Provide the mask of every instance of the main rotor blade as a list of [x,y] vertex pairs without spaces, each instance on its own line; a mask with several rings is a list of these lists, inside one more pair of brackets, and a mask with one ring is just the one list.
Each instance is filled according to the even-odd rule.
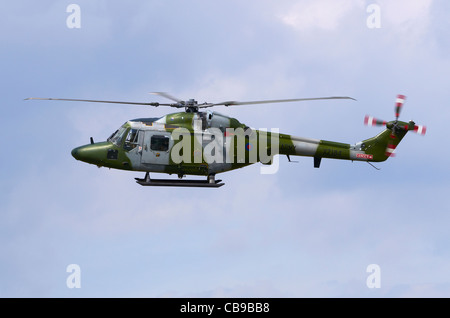
[[172,104],[164,104],[153,102],[149,103],[139,102],[133,102],[115,101],[95,100],[76,99],[72,99],[52,98],[46,98],[30,97],[32,98],[27,98],[24,100],[51,100],[66,101],[70,101],[91,102],[104,103],[125,104],[138,105],[153,106],[157,107],[160,106],[175,106]]
[[337,96],[339,97],[325,97],[311,98],[289,99],[268,100],[254,101],[241,102],[235,101],[229,101],[218,103],[202,105],[199,105],[200,108],[215,106],[219,105],[230,106],[242,105],[259,104],[275,103],[288,102],[304,101],[319,100],[341,99],[348,99],[355,100],[354,98],[348,97],[341,97]]
[[162,96],[168,99],[175,101],[175,102],[184,104],[184,101],[173,96],[165,92],[150,92],[149,94],[157,95]]
[[[35,97],[27,98],[24,100],[48,100],[69,101],[90,102],[105,103],[124,104],[135,105],[156,106],[154,107],[163,106],[167,106],[179,108],[186,107],[185,101],[180,100],[166,93],[161,92],[150,93],[162,96],[177,102],[178,103],[165,104],[167,103],[149,102],[148,103],[142,102],[113,101],[105,100],[96,100],[76,99],[54,98],[43,98]],[[312,98],[290,99],[269,100],[253,101],[241,102],[233,101],[229,101],[218,103],[206,103],[194,105],[199,108],[203,108],[222,105],[227,106],[245,105],[256,104],[278,103],[285,102],[305,101],[318,100],[341,99],[350,99],[355,100],[354,98],[348,97],[321,97],[317,98]]]

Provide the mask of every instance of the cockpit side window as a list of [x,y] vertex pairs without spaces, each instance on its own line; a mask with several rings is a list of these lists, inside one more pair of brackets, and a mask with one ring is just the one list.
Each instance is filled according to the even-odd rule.
[[169,138],[168,136],[158,135],[153,135],[151,138],[150,146],[151,150],[158,151],[168,151],[169,145]]
[[130,129],[125,140],[124,146],[124,150],[129,151],[135,148],[138,144],[138,135],[139,131],[136,129]]
[[110,138],[109,136],[107,140],[110,141],[113,137],[118,131],[117,129],[113,134],[111,134]]
[[122,126],[109,138],[109,142],[110,141],[117,146],[120,146],[121,143],[127,130],[127,128]]

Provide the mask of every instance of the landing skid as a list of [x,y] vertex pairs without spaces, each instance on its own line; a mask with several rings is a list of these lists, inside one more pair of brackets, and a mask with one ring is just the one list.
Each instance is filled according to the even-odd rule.
[[220,187],[224,185],[224,183],[219,183],[223,180],[215,180],[213,176],[209,176],[207,180],[187,180],[165,179],[151,179],[149,173],[147,172],[144,178],[135,178],[137,183],[143,186],[160,186],[183,187],[207,187],[216,188]]

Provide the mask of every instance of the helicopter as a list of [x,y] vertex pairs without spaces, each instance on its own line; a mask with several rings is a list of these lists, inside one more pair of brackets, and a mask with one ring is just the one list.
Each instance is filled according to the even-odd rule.
[[[312,157],[314,169],[320,167],[322,158],[368,162],[382,162],[395,155],[395,149],[409,130],[422,135],[426,133],[426,126],[417,125],[412,120],[408,122],[399,121],[400,112],[406,99],[405,95],[398,94],[395,101],[395,119],[391,121],[382,120],[366,115],[363,123],[370,126],[385,126],[384,130],[371,138],[352,144],[293,136],[273,131],[256,130],[240,122],[236,119],[208,109],[215,106],[237,106],[257,104],[345,99],[354,100],[354,98],[343,96],[266,100],[241,102],[235,101],[228,101],[216,103],[199,103],[194,99],[182,100],[164,92],[151,93],[172,100],[172,103],[146,102],[132,102],[120,101],[30,97],[25,100],[49,100],[140,105],[157,107],[164,106],[181,109],[185,111],[168,114],[159,118],[140,118],[128,120],[105,141],[96,142],[90,137],[90,143],[74,148],[71,153],[75,159],[100,167],[145,172],[144,178],[134,178],[139,185],[146,186],[200,187],[218,188],[224,185],[223,181],[215,179],[216,174],[244,167],[259,162],[268,165],[273,164],[275,155],[286,155],[290,163],[290,156],[301,156]],[[156,179],[150,177],[150,173],[176,174],[179,179]],[[207,179],[183,179],[186,175],[205,176]]]

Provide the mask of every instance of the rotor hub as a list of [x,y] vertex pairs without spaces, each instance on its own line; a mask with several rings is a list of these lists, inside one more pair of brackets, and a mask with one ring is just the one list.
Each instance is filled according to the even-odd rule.
[[193,113],[198,112],[198,102],[194,99],[190,99],[184,103],[185,107],[185,111],[188,113]]

